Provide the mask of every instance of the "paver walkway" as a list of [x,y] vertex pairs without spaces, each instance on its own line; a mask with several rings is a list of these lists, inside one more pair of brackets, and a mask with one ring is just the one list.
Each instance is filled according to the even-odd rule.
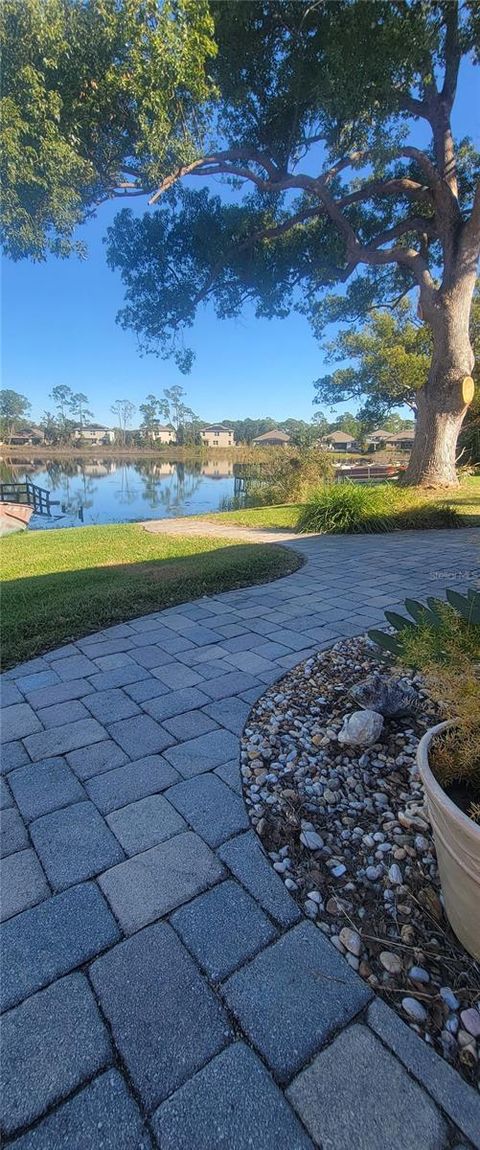
[[480,1144],[480,1098],[360,981],[313,923],[303,918],[250,830],[239,783],[239,737],[253,701],[283,673],[313,650],[382,620],[385,606],[473,581],[478,563],[478,533],[464,530],[375,537],[305,539],[294,542],[307,561],[299,572],[272,584],[222,594],[115,626],[9,671],[3,680],[2,839],[4,858],[2,910],[3,1134],[19,1150],[227,1150],[304,1150],[317,1146],[343,1150],[435,1150]]

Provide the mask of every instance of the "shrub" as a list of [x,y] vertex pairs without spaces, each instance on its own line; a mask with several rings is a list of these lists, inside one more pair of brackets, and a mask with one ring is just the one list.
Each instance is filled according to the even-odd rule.
[[448,603],[430,598],[426,605],[407,599],[405,605],[411,620],[391,612],[385,612],[387,619],[397,632],[393,637],[374,630],[368,633],[382,648],[395,654],[399,661],[422,672],[429,695],[436,702],[443,717],[453,722],[452,728],[436,741],[431,753],[431,767],[440,784],[446,789],[460,783],[468,792],[468,812],[471,818],[480,820],[480,594],[471,590],[466,597],[450,590],[447,593]]
[[380,484],[375,486],[355,484],[349,480],[315,490],[299,517],[298,528],[300,532],[339,533],[379,533],[397,530],[454,527],[461,525],[461,518],[454,508],[445,503],[433,503],[425,500],[421,494],[403,490],[391,484]]
[[298,449],[295,453],[282,451],[278,453],[271,452],[270,458],[262,464],[261,475],[250,478],[246,481],[247,497],[247,505],[270,505],[302,502],[322,483],[327,484],[332,482],[334,477],[333,463],[327,453],[315,448]]

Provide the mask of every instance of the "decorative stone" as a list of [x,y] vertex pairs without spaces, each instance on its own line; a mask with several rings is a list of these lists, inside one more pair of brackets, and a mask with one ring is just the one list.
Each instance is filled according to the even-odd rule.
[[460,1017],[464,1028],[469,1034],[475,1038],[480,1037],[480,1012],[474,1007],[461,1011]]
[[362,945],[360,935],[354,930],[348,927],[343,927],[339,935],[340,940],[350,954],[357,957],[361,954]]
[[391,975],[399,975],[403,969],[401,959],[394,953],[387,951],[382,951],[379,957],[380,962],[384,969]]
[[345,745],[368,746],[377,742],[383,728],[384,721],[382,715],[373,710],[366,709],[354,713],[344,718],[343,726],[338,736],[338,742]]
[[[430,981],[430,975],[426,969],[420,966],[412,966],[409,971],[408,977],[412,981],[424,984],[428,984]],[[479,1020],[480,1022],[480,1015]]]
[[349,693],[356,703],[365,708],[379,713],[386,718],[398,718],[411,713],[418,709],[418,697],[413,689],[402,686],[398,680],[392,679],[385,680],[379,675],[374,674],[363,682],[353,687]]
[[449,987],[441,987],[439,992],[440,996],[450,1010],[454,1011],[459,1009],[460,1005],[460,1001],[454,993]]
[[404,1011],[411,1020],[417,1023],[421,1023],[425,1022],[428,1016],[425,1007],[415,999],[410,997],[406,997],[402,999],[401,1005]]
[[394,863],[390,867],[388,871],[388,877],[390,881],[393,885],[401,885],[403,881],[402,873],[398,864]]
[[314,831],[304,830],[300,835],[300,842],[308,849],[313,851],[321,849],[324,845],[324,841],[321,836]]

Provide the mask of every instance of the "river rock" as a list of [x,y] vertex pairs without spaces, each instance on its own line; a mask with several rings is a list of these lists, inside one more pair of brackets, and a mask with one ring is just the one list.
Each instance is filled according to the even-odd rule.
[[324,845],[324,841],[321,836],[314,831],[305,830],[300,833],[300,841],[306,848],[313,851],[321,849]]
[[[427,984],[430,982],[430,975],[426,969],[420,966],[412,966],[409,971],[408,976],[410,980],[418,983]],[[479,1018],[480,1021],[480,1015]]]
[[358,958],[361,952],[362,947],[360,935],[354,930],[348,927],[343,927],[339,935],[340,940],[348,952],[352,955]]
[[460,1016],[464,1030],[466,1031],[475,1038],[480,1037],[480,1012],[474,1007],[462,1010]]
[[400,958],[396,954],[386,951],[382,951],[379,956],[380,962],[383,967],[389,974],[394,975],[400,974],[402,970],[402,963]]
[[404,1011],[411,1020],[417,1023],[423,1023],[427,1018],[427,1012],[424,1006],[414,998],[408,997],[404,997],[401,1004]]
[[377,742],[383,728],[383,718],[381,714],[373,710],[365,709],[345,717],[342,728],[338,735],[338,742],[345,745],[368,746]]
[[418,701],[416,693],[413,689],[403,686],[397,679],[383,679],[379,674],[375,674],[353,687],[350,691],[351,697],[362,707],[379,713],[386,718],[397,718],[409,714],[418,709]]

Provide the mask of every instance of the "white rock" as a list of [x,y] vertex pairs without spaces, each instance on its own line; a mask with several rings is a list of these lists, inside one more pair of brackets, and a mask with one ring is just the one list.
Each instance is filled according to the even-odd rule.
[[344,718],[343,726],[337,737],[341,744],[361,746],[368,746],[378,741],[384,725],[383,716],[377,712],[369,710],[355,712]]
[[402,970],[402,963],[400,959],[395,953],[384,951],[380,953],[379,959],[383,967],[389,974],[394,975],[400,974]]
[[403,1009],[409,1018],[413,1021],[419,1023],[425,1022],[427,1016],[427,1012],[423,1005],[415,999],[410,997],[404,997],[401,1003]]
[[461,1011],[460,1017],[464,1028],[469,1034],[475,1038],[480,1037],[480,1012],[474,1007]]
[[388,877],[390,881],[393,885],[401,885],[403,881],[402,873],[398,864],[394,863],[390,867],[388,871]]
[[301,843],[309,850],[316,850],[321,849],[324,845],[324,841],[317,832],[308,830],[303,830],[300,836]]
[[340,932],[339,935],[340,940],[348,952],[354,956],[358,957],[360,955],[362,947],[360,935],[354,930],[348,927],[343,927]]

